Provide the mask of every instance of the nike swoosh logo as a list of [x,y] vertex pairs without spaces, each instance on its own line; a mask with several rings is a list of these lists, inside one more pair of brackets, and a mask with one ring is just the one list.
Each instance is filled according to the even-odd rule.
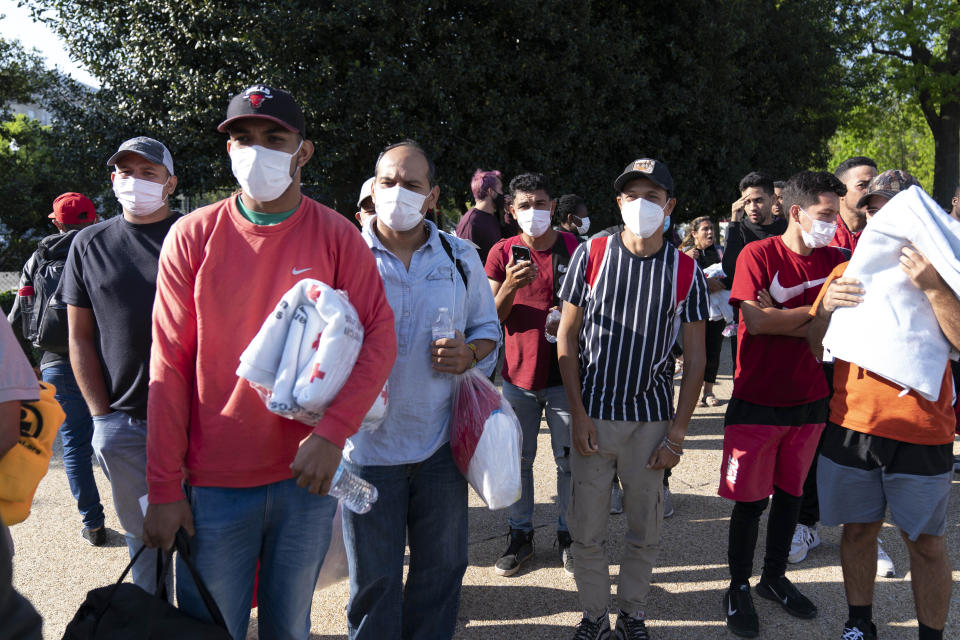
[[732,603],[728,603],[728,616],[733,616],[737,613],[736,609],[731,608]]
[[307,271],[311,270],[313,268],[309,268],[299,269],[293,268],[292,271],[292,275],[298,275]]
[[779,281],[779,272],[776,272],[769,287],[769,292],[772,298],[781,304],[800,295],[807,289],[822,285],[826,281],[826,277],[818,280],[808,281],[792,287],[783,287]]

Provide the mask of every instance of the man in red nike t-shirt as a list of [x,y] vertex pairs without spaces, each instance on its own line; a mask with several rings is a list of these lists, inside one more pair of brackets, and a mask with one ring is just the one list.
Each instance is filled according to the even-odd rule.
[[789,180],[783,189],[783,208],[789,224],[784,234],[748,244],[739,255],[729,302],[740,310],[737,362],[733,393],[725,415],[724,447],[719,495],[736,501],[730,520],[728,554],[731,582],[724,600],[728,628],[737,635],[754,638],[760,630],[749,587],[760,517],[773,494],[762,577],[756,588],[757,594],[780,603],[790,614],[804,619],[817,616],[817,608],[784,576],[791,539],[797,522],[804,481],[826,420],[828,388],[821,368],[804,342],[809,309],[833,267],[847,259],[843,250],[827,246],[834,236],[840,198],[847,188],[834,176],[825,172],[801,172]]

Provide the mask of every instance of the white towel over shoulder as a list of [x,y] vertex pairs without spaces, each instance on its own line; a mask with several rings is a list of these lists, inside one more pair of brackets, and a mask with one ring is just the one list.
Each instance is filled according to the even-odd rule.
[[[730,290],[726,289],[722,289],[709,294],[709,320],[714,321],[719,320],[723,320],[731,324],[734,320],[733,310],[729,303]],[[704,276],[708,278],[716,278],[721,279],[727,277],[722,268],[722,264],[719,262],[709,266],[703,270]]]
[[285,294],[241,356],[236,374],[266,391],[265,400],[269,411],[315,425],[324,411],[338,394],[352,370],[362,345],[364,332],[356,311],[345,294],[317,280],[303,279]]
[[956,354],[943,334],[926,295],[915,286],[900,266],[901,249],[910,243],[927,258],[955,294],[960,294],[960,223],[949,216],[919,187],[914,186],[896,195],[872,218],[860,238],[844,276],[861,280],[865,293],[863,302],[857,307],[837,309],[822,343],[835,358],[851,362],[888,379],[906,389],[913,389],[929,401],[937,400],[948,358]]

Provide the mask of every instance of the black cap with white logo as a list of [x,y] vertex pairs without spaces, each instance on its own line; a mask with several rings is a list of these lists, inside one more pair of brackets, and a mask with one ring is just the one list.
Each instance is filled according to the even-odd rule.
[[269,87],[261,83],[248,88],[231,99],[227,109],[226,118],[218,127],[218,131],[226,133],[231,122],[244,118],[261,118],[273,121],[291,131],[298,133],[305,138],[305,120],[302,112],[291,94],[286,91]]
[[614,181],[614,187],[617,193],[621,193],[623,188],[629,181],[641,178],[647,178],[667,191],[669,196],[673,197],[673,180],[669,170],[663,162],[649,158],[640,158],[627,165],[622,174]]

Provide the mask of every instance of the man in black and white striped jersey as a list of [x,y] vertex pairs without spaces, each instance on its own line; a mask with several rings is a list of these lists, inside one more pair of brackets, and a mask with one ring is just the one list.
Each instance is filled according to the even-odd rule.
[[[571,452],[572,494],[567,520],[572,535],[575,576],[584,614],[575,638],[585,640],[601,640],[611,635],[606,608],[610,592],[608,564],[604,549],[612,478],[617,474],[622,482],[628,527],[618,589],[619,613],[614,637],[625,640],[647,638],[643,609],[657,552],[663,511],[662,470],[677,465],[683,452],[682,443],[701,388],[705,363],[704,329],[709,310],[706,281],[695,261],[663,241],[664,219],[675,208],[672,177],[663,162],[643,157],[629,164],[614,183],[625,229],[607,237],[594,238],[579,246],[573,255],[559,296],[564,302],[558,338],[559,365],[571,407],[573,448]],[[670,350],[682,330],[685,364],[676,414],[673,405],[673,374]]]

